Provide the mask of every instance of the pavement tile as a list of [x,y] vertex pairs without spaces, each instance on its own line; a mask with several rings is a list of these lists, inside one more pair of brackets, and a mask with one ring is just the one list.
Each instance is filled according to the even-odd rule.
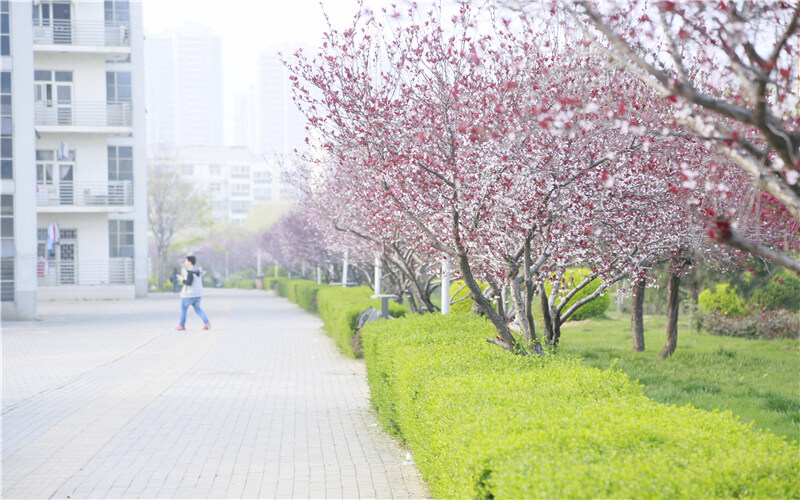
[[260,291],[208,290],[202,304],[216,326],[209,332],[192,332],[200,320],[189,317],[189,333],[171,331],[179,307],[176,297],[158,294],[136,301],[49,303],[40,304],[41,321],[2,323],[2,377],[2,498],[224,498],[420,498],[429,496],[414,467],[402,466],[406,452],[394,439],[376,428],[377,417],[369,406],[363,362],[341,356],[317,319],[285,300]]

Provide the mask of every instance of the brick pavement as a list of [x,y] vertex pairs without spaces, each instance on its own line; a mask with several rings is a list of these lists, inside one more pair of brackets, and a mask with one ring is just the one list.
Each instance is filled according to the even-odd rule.
[[416,498],[429,496],[414,466],[405,461],[407,451],[378,428],[376,416],[369,406],[363,362],[343,358],[321,330],[321,322],[285,300],[260,291],[208,290],[202,304],[212,323],[211,331],[201,331],[201,320],[190,310],[186,333],[171,330],[177,322],[177,297],[156,294],[147,300],[40,304],[41,322],[3,323],[2,498]]

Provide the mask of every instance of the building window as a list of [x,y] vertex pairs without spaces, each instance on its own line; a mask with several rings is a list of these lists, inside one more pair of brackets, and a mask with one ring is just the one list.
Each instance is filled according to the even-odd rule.
[[105,6],[105,18],[106,24],[116,25],[119,24],[128,24],[130,20],[130,15],[129,0],[105,0],[104,4]]
[[250,202],[246,201],[231,201],[231,212],[235,214],[245,214],[249,211],[250,207]]
[[0,75],[0,178],[5,179],[11,179],[13,176],[13,160],[12,156],[13,150],[12,143],[13,145],[12,133],[13,129],[12,114],[11,77],[11,72],[7,71],[3,71]]
[[222,185],[219,183],[210,183],[209,186],[209,191],[212,193],[221,193],[222,191]]
[[51,23],[50,7],[51,7],[50,3],[39,1],[41,2],[33,2],[33,22],[35,27],[49,27]]
[[131,102],[131,72],[106,72],[107,103],[110,104],[127,103]]
[[10,55],[10,29],[9,6],[9,1],[2,1],[0,4],[0,56],[6,56]]
[[250,192],[250,184],[231,184],[231,194],[235,196],[249,196]]
[[221,167],[218,165],[209,165],[209,175],[221,175]]
[[260,183],[272,183],[272,173],[269,171],[254,171],[253,176],[255,182]]
[[133,181],[133,176],[132,147],[128,146],[108,146],[108,181]]
[[250,167],[246,165],[234,165],[231,170],[231,175],[234,177],[249,177],[250,173]]
[[14,216],[13,195],[9,194],[2,194],[0,197],[0,297],[2,301],[14,301],[15,255],[14,232]]
[[134,257],[134,252],[133,221],[117,220],[109,220],[109,257]]
[[270,188],[256,187],[254,190],[254,199],[258,201],[263,200],[270,200],[272,197],[272,189]]
[[193,165],[182,165],[181,168],[181,173],[182,175],[191,176],[194,174],[194,170]]

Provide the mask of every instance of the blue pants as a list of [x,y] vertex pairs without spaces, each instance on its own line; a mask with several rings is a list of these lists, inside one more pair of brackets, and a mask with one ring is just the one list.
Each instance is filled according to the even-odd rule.
[[194,307],[195,312],[199,315],[205,324],[210,323],[206,315],[201,308],[200,305],[201,297],[192,297],[190,298],[182,298],[181,307],[181,311],[180,326],[185,326],[187,309],[188,309],[190,305]]

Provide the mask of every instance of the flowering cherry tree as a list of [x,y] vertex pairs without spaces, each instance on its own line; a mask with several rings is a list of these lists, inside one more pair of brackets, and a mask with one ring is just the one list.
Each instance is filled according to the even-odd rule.
[[343,258],[325,246],[322,236],[309,219],[305,213],[296,210],[283,216],[267,231],[261,235],[262,244],[272,258],[288,270],[298,276],[303,276],[305,271],[310,272],[316,267],[322,269],[329,281],[335,281],[340,279],[340,264]]
[[[424,14],[412,8],[405,23],[390,22],[399,13],[387,12],[387,23],[362,12],[348,30],[329,32],[319,54],[311,58],[301,53],[289,64],[297,100],[324,152],[308,159],[308,171],[329,171],[327,186],[312,194],[345,230],[385,245],[399,240],[425,263],[451,257],[481,312],[494,324],[498,336],[488,341],[518,353],[543,353],[533,320],[534,296],[539,295],[547,341],[557,344],[561,325],[579,307],[625,276],[642,276],[654,261],[672,258],[676,272],[687,264],[686,249],[708,247],[700,216],[723,214],[735,223],[743,212],[737,205],[747,189],[731,193],[728,160],[721,159],[690,134],[663,134],[664,123],[671,123],[670,104],[644,83],[618,68],[604,68],[601,54],[541,28],[542,21],[498,19],[490,9],[490,24],[482,24],[467,4],[447,20],[436,10]],[[561,294],[567,269],[578,266],[590,269],[586,278]],[[568,300],[597,277],[604,283],[593,293],[567,310]],[[549,293],[543,283],[552,282]]]
[[[588,39],[615,62],[658,91],[675,108],[674,119],[666,125],[688,127],[698,139],[712,143],[734,163],[750,175],[759,190],[770,195],[769,201],[787,220],[789,233],[797,236],[797,225],[800,221],[800,105],[798,74],[798,19],[800,3],[774,0],[755,2],[658,1],[651,5],[641,2],[605,2],[602,6],[580,0],[564,4],[564,8],[575,18]],[[757,255],[800,273],[800,263],[792,254],[758,239],[747,238],[732,224],[729,214],[708,212],[715,227],[710,233],[712,239]],[[711,184],[708,188],[713,192],[719,186]]]

